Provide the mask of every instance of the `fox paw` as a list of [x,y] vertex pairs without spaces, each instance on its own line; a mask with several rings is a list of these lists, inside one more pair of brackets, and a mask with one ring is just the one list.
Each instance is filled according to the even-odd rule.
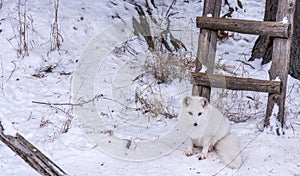
[[186,156],[192,156],[193,155],[193,151],[189,150],[188,149],[185,153]]
[[206,159],[207,155],[208,154],[200,153],[200,155],[198,157],[199,161],[200,160]]

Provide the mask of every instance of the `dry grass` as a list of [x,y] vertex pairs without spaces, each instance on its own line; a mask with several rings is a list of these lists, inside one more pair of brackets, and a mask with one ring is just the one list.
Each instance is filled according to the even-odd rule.
[[55,0],[54,3],[54,21],[52,25],[51,26],[50,40],[51,46],[51,51],[55,50],[57,50],[55,49],[60,50],[62,42],[63,42],[63,38],[61,34],[60,34],[58,22],[58,18],[59,4],[59,0]]
[[[169,7],[165,17],[153,16],[153,10],[149,6],[148,1],[146,1],[145,7],[136,3],[133,3],[139,17],[133,17],[132,23],[134,30],[134,35],[138,37],[139,39],[144,40],[148,47],[150,56],[145,59],[142,65],[143,71],[135,80],[140,83],[140,88],[135,90],[134,101],[137,107],[137,110],[142,112],[144,114],[149,114],[154,117],[157,117],[161,115],[167,118],[173,118],[178,115],[170,108],[174,107],[174,100],[166,95],[164,91],[160,89],[160,85],[165,87],[172,86],[173,81],[189,81],[189,73],[193,68],[195,64],[194,63],[195,58],[191,52],[188,52],[186,47],[182,40],[178,36],[176,30],[172,30],[172,24],[171,17],[175,13],[171,13],[172,5],[175,1]],[[127,50],[130,54],[129,50],[127,46]],[[123,47],[123,52],[126,51]],[[152,5],[155,6],[153,1]],[[131,47],[130,51],[132,51]]]
[[[212,89],[212,104],[222,111],[225,116],[230,120],[236,123],[240,123],[244,122],[258,118],[263,118],[266,110],[267,94],[260,93],[256,92],[243,91],[239,91],[223,89]],[[220,72],[223,74],[232,76],[243,77],[249,77],[249,68],[253,69],[253,66],[241,61],[241,58],[235,61],[235,65],[224,64],[223,57],[217,61],[215,66],[216,72]]]
[[23,58],[27,56],[29,56],[29,47],[33,42],[33,40],[29,40],[29,33],[30,31],[34,31],[33,24],[33,20],[30,14],[28,14],[27,9],[27,0],[18,0],[17,5],[17,12],[16,17],[13,17],[9,16],[9,18],[14,36],[6,40],[8,40],[8,41],[11,45],[17,52],[17,57],[19,57]]
[[177,55],[170,53],[154,52],[156,53],[152,56],[146,59],[144,65],[145,73],[149,73],[153,74],[153,75],[156,80],[158,84],[164,83],[168,84],[169,83],[173,80],[178,79],[180,81],[186,78],[189,74],[189,73],[192,69],[193,65],[193,61],[189,58],[182,56]]
[[149,115],[155,118],[161,116],[165,117],[166,118],[172,118],[177,117],[177,116],[171,108],[170,110],[171,104],[173,102],[167,102],[160,93],[161,92],[154,91],[150,85],[148,88],[142,90],[138,89],[136,89],[135,94],[135,102],[137,107],[136,111],[140,111],[145,115]]
[[153,117],[162,116],[168,118],[172,118],[177,117],[177,115],[173,108],[176,103],[173,97],[172,97],[165,92],[169,90],[170,86],[174,86],[173,81],[179,82],[184,81],[189,81],[189,73],[194,65],[190,58],[182,56],[175,55],[171,53],[153,52],[151,53],[153,54],[145,59],[144,65],[142,65],[143,71],[140,75],[135,78],[134,81],[137,85],[134,95],[134,102],[137,108],[136,109],[144,114],[148,114]]
[[[27,5],[27,0],[24,0],[22,4],[20,0],[18,2],[18,37],[19,35],[18,42],[18,46],[17,53],[19,57],[22,57],[29,56],[28,47],[28,22]],[[23,5],[23,9],[22,7]]]

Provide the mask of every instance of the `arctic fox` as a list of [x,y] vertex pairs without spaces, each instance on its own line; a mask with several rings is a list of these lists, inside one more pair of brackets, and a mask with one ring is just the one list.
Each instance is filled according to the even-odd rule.
[[218,154],[223,162],[230,168],[238,168],[242,165],[242,160],[239,153],[240,153],[238,141],[237,137],[234,134],[230,133],[230,124],[227,118],[224,117],[221,112],[211,105],[209,104],[207,99],[203,97],[193,96],[188,96],[183,99],[181,114],[183,118],[187,118],[191,122],[190,125],[192,129],[191,133],[186,142],[187,144],[187,148],[185,154],[189,156],[193,155],[193,146],[202,147],[202,150],[198,156],[199,160],[204,159],[207,157],[209,151],[216,149],[217,154]]

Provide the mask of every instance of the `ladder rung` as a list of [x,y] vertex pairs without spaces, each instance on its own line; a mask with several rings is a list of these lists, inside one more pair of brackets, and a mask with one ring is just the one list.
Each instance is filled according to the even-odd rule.
[[198,29],[199,28],[204,28],[208,29],[217,30],[234,31],[235,32],[247,34],[264,35],[281,38],[288,38],[290,34],[290,25],[289,23],[277,22],[261,21],[247,20],[233,19],[223,18],[201,17],[197,17],[196,21]]
[[281,89],[281,82],[279,81],[271,80],[273,81],[267,80],[263,80],[248,78],[240,78],[236,77],[219,75],[202,73],[198,73],[192,72],[191,75],[192,75],[191,82],[194,85],[198,86],[211,87],[220,88],[224,88],[232,90],[243,90],[261,92],[276,93],[280,93]]

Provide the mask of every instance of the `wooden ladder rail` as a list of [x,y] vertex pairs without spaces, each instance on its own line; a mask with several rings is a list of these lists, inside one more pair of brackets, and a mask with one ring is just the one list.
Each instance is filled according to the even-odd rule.
[[[199,72],[202,68],[202,64],[203,64],[207,66],[207,73],[209,74],[213,74],[214,66],[215,62],[215,58],[217,43],[217,31],[212,30],[203,28],[204,29],[200,28],[200,32],[198,42],[198,47],[195,72]],[[204,3],[204,7],[202,16],[212,15],[212,17],[219,18],[220,16],[221,8],[222,4],[222,0],[205,0]],[[194,85],[193,86],[192,91],[192,95],[205,97],[209,100],[210,100],[210,96],[211,88],[209,87],[205,87]]]
[[[295,0],[279,0],[279,2],[276,18],[278,22],[271,22],[248,20],[218,18],[221,10],[220,5],[223,2],[220,0],[206,0],[204,6],[203,17],[197,17],[196,21],[197,27],[201,29],[199,36],[198,52],[197,56],[195,73],[192,73],[192,79],[193,89],[192,94],[205,97],[210,99],[210,87],[225,88],[235,90],[244,90],[261,92],[265,92],[269,93],[265,120],[265,127],[270,126],[270,118],[273,112],[276,103],[278,106],[277,119],[280,123],[282,129],[285,122],[285,104],[289,63],[292,33],[293,16],[295,9]],[[217,40],[216,35],[217,30],[223,30],[249,34],[262,35],[266,35],[274,37],[273,51],[273,55],[271,67],[269,71],[269,76],[270,80],[262,80],[247,78],[238,78],[218,75],[214,75],[213,72],[215,59],[216,45]],[[207,66],[206,74],[199,73],[203,64]],[[254,85],[247,84],[245,85],[245,80]],[[213,17],[207,17],[210,13]],[[278,126],[278,133],[280,134]]]

